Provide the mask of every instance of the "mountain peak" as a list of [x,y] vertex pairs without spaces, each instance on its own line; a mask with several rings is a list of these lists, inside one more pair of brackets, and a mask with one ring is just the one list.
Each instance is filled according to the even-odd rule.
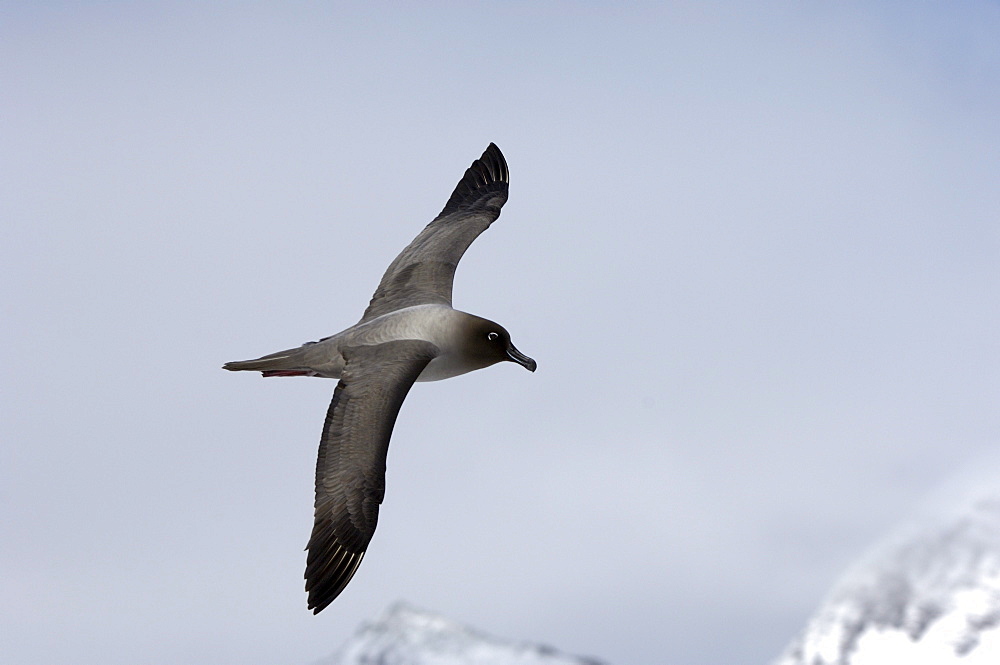
[[390,606],[378,620],[364,623],[336,654],[317,665],[369,665],[374,662],[383,665],[602,665],[600,661],[564,654],[549,646],[497,638],[432,612],[420,609],[405,602],[398,602]]
[[851,569],[836,586],[803,631],[774,665],[865,665],[898,662],[913,665],[976,665],[996,662],[1000,647],[1000,499],[995,496],[977,499],[958,514],[929,526],[911,527],[897,533]]

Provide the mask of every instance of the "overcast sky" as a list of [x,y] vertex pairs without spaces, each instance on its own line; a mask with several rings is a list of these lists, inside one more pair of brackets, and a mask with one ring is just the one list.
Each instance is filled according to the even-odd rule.
[[[1000,5],[995,2],[697,2],[612,6],[601,3],[425,3],[421,10],[379,3],[156,3],[0,2],[0,305],[3,319],[0,469],[0,650],[6,663],[305,665],[335,650],[360,622],[400,598],[503,636],[538,640],[622,665],[763,663],[780,653],[848,563],[949,476],[995,449],[1000,433]],[[314,456],[333,381],[229,374],[219,366],[329,335],[357,321],[390,259],[441,209],[464,170],[492,140],[504,151],[511,171],[510,198],[499,221],[470,248],[456,276],[455,306],[500,321],[539,366],[535,375],[509,364],[413,389],[395,426],[379,528],[359,572],[338,601],[316,618],[307,611],[302,576],[311,521]]]

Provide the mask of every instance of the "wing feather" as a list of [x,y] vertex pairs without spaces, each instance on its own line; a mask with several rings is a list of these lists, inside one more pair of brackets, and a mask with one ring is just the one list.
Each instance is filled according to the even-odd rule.
[[474,240],[496,220],[508,196],[509,174],[505,159],[496,145],[491,143],[481,157],[468,168],[443,209],[392,262],[384,274],[361,321],[367,321],[392,311],[415,305],[432,303],[451,305],[454,274],[460,259]]
[[437,347],[428,342],[417,340],[399,340],[378,345],[348,348],[343,351],[346,363],[326,416],[317,461],[314,524],[309,542],[305,576],[309,608],[318,613],[337,597],[356,572],[376,528],[379,505],[383,501],[387,450],[392,430],[401,405],[416,378],[438,352]]

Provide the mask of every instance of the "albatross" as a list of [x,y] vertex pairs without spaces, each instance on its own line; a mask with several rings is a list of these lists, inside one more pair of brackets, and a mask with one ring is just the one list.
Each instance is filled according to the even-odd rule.
[[317,615],[343,591],[357,570],[373,536],[384,495],[386,462],[389,441],[400,407],[414,382],[446,379],[504,361],[514,362],[533,372],[537,362],[517,350],[503,325],[452,308],[453,279],[458,263],[470,244],[497,219],[508,196],[509,170],[500,150],[492,143],[466,171],[442,210],[389,265],[360,321],[340,333],[291,349],[272,353],[253,360],[227,362],[222,368],[233,371],[260,371],[264,377],[309,376],[338,379],[322,430],[315,476],[314,526],[308,543],[305,575],[308,607]]

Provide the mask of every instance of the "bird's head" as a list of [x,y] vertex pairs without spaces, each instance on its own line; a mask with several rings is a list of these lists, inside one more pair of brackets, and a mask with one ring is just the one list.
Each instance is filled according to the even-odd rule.
[[512,344],[509,333],[503,326],[489,320],[476,317],[474,323],[466,329],[465,352],[467,357],[473,359],[483,367],[504,361],[514,362],[533,372],[537,369],[536,361],[522,353]]

